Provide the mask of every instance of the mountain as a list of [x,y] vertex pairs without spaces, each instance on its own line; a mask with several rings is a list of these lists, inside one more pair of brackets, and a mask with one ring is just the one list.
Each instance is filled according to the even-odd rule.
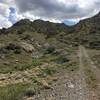
[[92,48],[93,47],[95,47],[100,48],[100,13],[97,14],[97,15],[91,18],[86,19],[82,21],[75,26],[76,34],[77,32],[79,36],[80,34],[79,39],[79,41],[80,39],[82,44],[86,44],[86,45]]
[[9,34],[7,33],[21,34],[28,31],[29,32],[36,32],[42,34],[43,34],[47,37],[46,38],[54,37],[59,40],[59,41],[64,42],[68,44],[79,45],[77,44],[82,44],[88,47],[91,46],[95,47],[99,47],[100,41],[100,13],[97,14],[97,15],[91,18],[86,19],[81,21],[76,25],[71,27],[64,25],[66,24],[60,23],[53,23],[48,21],[44,21],[39,19],[32,22],[30,20],[26,19],[21,20],[13,25],[12,27],[8,29],[4,29],[0,30],[0,34]]
[[[72,29],[61,23],[52,23],[48,21],[36,20],[33,22],[32,22],[27,19],[23,19],[25,20],[21,20],[13,25],[13,26],[7,29],[4,29],[0,30],[0,66],[0,72],[3,73],[7,73],[16,71],[29,69],[32,67],[34,58],[38,59],[42,59],[46,58],[43,56],[51,56],[52,59],[54,57],[52,57],[53,55],[51,54],[55,54],[57,57],[57,58],[53,60],[56,62],[63,62],[64,58],[67,62],[67,52],[65,52],[64,48],[68,48],[65,43],[61,43],[58,38],[60,33],[66,33],[68,34],[70,30]],[[42,62],[38,61],[35,61],[34,63],[36,67],[38,65]]]
[[69,45],[70,44],[75,45],[82,44],[88,47],[90,46],[91,47],[97,47],[98,49],[100,42],[100,13],[97,14],[97,15],[91,18],[86,19],[81,21],[76,25],[71,27],[64,25],[66,24],[60,23],[53,23],[48,21],[44,21],[39,19],[32,22],[30,20],[26,19],[21,20],[13,25],[13,26],[7,29],[4,29],[0,30],[0,34],[10,34],[14,35],[14,34],[18,36],[23,35],[24,38],[26,36],[22,33],[25,33],[26,31],[27,35],[30,35],[30,33],[37,33],[45,35],[46,38],[50,38],[53,37],[57,39],[58,41],[63,42]]
[[[16,66],[16,63],[15,65],[17,59],[19,60],[18,64],[21,65],[29,63],[32,61],[32,57],[36,56],[40,56],[45,54],[46,52],[61,51],[65,54],[65,48],[74,47],[76,47],[81,44],[87,47],[91,48],[95,48],[100,49],[100,13],[95,16],[91,18],[86,19],[82,21],[76,25],[71,27],[64,25],[66,24],[60,23],[54,23],[47,21],[40,20],[36,20],[32,22],[30,20],[26,19],[21,20],[13,25],[13,26],[7,29],[4,29],[0,30],[0,60],[2,68],[0,69],[4,70],[5,66]],[[9,58],[10,61],[13,61],[13,64],[7,64]],[[5,65],[5,61],[7,61],[6,63]],[[24,59],[21,58],[23,57]]]
[[46,35],[47,35],[47,37],[58,34],[62,32],[70,33],[69,32],[73,29],[71,27],[64,25],[66,24],[60,23],[53,23],[48,21],[44,21],[39,19],[32,22],[27,19],[23,19],[25,20],[21,20],[13,25],[12,27],[7,30],[12,31],[23,31],[21,32],[25,31],[29,31],[28,30],[33,32],[42,33]]
[[[100,65],[100,60],[99,62],[100,55],[99,51],[100,49],[100,13],[95,16],[81,21],[77,25],[70,27],[62,23],[53,23],[48,21],[44,21],[39,19],[32,22],[30,20],[26,19],[21,20],[13,25],[13,26],[7,29],[3,28],[0,32],[0,100],[27,100],[32,98],[36,93],[39,97],[38,92],[39,94],[41,90],[49,89],[51,89],[49,90],[56,89],[51,87],[51,83],[57,81],[57,88],[61,85],[61,89],[63,85],[68,88],[65,84],[65,78],[66,80],[67,78],[66,82],[74,82],[75,80],[75,84],[79,81],[81,77],[85,79],[81,74],[83,70],[80,71],[81,65],[81,64],[85,66],[82,66],[87,77],[86,78],[87,83],[92,84],[93,89],[93,91],[96,86],[94,82],[97,82],[95,78],[94,74],[90,68],[91,65],[88,65],[91,63],[86,56],[88,54],[84,54],[84,49],[79,52],[76,51],[78,51],[78,47],[79,45],[83,45],[88,48],[93,48],[96,52],[91,55],[92,54],[90,49],[89,49],[90,57],[93,59],[97,59],[93,62],[98,64],[95,66]],[[64,80],[63,82],[64,84],[58,84],[58,83],[57,79]],[[82,59],[81,63],[78,58]],[[82,48],[82,46],[79,47]],[[79,55],[76,54],[79,53]],[[84,81],[83,84],[84,86]]]

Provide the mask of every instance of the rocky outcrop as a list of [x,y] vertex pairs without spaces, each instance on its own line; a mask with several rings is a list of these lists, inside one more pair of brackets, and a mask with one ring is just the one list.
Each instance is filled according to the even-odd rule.
[[31,53],[36,49],[33,47],[34,46],[25,42],[21,42],[20,45],[26,52],[31,52]]

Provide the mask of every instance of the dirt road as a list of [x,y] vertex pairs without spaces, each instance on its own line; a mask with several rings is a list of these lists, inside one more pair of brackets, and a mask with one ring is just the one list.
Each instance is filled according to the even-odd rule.
[[85,80],[84,65],[83,61],[83,57],[84,53],[83,54],[83,49],[80,45],[78,52],[77,53],[79,64],[78,67],[79,65],[79,70],[75,73],[68,74],[66,71],[60,71],[58,75],[56,76],[59,77],[58,81],[52,84],[52,89],[46,90],[41,90],[40,94],[37,94],[35,97],[34,96],[32,100],[93,100],[88,89],[87,84]]
[[[93,75],[94,75],[95,80],[92,79],[93,81],[95,81],[96,87],[94,89],[91,90],[93,94],[92,95],[94,95],[94,96],[92,96],[93,99],[92,100],[100,100],[100,71],[97,66],[94,63],[91,59],[88,54],[89,51],[86,50],[86,48],[82,46],[80,46],[80,48],[83,54],[83,56],[86,62],[87,62],[87,66],[86,67],[89,67]],[[93,91],[92,90],[93,90]],[[94,92],[94,93],[93,92]]]
[[81,46],[81,48],[83,52],[83,54],[88,63],[91,67],[91,68],[96,76],[96,77],[100,83],[100,69],[99,71],[98,67],[96,67],[94,63],[90,58],[86,49],[84,48],[86,47]]

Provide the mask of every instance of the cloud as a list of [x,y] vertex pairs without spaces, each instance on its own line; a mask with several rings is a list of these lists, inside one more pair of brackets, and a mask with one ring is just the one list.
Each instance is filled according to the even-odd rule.
[[6,4],[0,3],[0,28],[4,27],[7,28],[11,26],[12,24],[7,18],[9,17],[10,9],[9,11],[9,6]]
[[97,13],[100,9],[99,10],[100,2],[99,0],[86,0],[88,1],[82,0],[15,0],[15,3],[18,8],[19,12],[24,15],[28,13],[32,18],[32,15],[36,17],[39,17],[44,19],[53,20],[59,20],[61,21],[67,19],[74,19],[77,18],[75,19],[79,18],[77,19],[81,18],[80,19],[92,16]]
[[8,5],[4,4],[1,3],[0,6],[0,15],[4,16],[5,17],[9,16],[9,12],[10,12]]
[[11,27],[14,23],[21,19],[22,19],[22,15],[18,14],[16,10],[16,7],[14,3],[15,3],[14,0],[0,0],[0,29],[4,27],[5,28]]
[[0,29],[3,27],[8,28],[8,27],[12,26],[12,23],[6,18],[0,15]]
[[68,0],[0,0],[0,27],[6,27],[6,28],[10,26],[16,22],[21,19],[27,18],[33,21],[33,20],[38,19],[48,20],[54,22],[63,22],[65,21],[71,23],[75,23],[79,22],[79,20],[87,18],[92,16],[96,14],[100,11],[100,0]]

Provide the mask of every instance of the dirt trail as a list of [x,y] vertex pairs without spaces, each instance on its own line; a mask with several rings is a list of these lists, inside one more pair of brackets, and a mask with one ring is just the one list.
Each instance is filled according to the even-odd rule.
[[62,74],[62,75],[57,82],[52,85],[52,88],[54,89],[48,90],[43,90],[39,93],[41,94],[36,95],[32,100],[89,100],[87,96],[87,92],[88,91],[84,90],[85,86],[81,81],[83,81],[78,77],[78,73],[77,76],[68,76],[68,74]]
[[84,68],[83,60],[82,56],[83,58],[83,53],[81,48],[79,48],[78,54],[79,66],[80,68],[78,69],[80,70],[75,73],[68,74],[65,69],[65,71],[60,71],[57,76],[58,77],[59,77],[58,81],[52,84],[52,89],[46,90],[42,90],[41,89],[40,94],[35,95],[32,99],[33,100],[95,100],[93,99],[92,99],[92,95],[91,97],[88,89],[87,86],[85,79]]
[[[80,71],[79,75],[80,73],[80,77],[82,84],[81,82],[81,86],[83,89],[81,91],[84,96],[85,96],[84,99],[80,99],[83,100],[87,100],[87,98],[90,100],[89,97],[90,94],[88,88],[87,89],[87,84],[85,80],[84,66],[83,58],[84,54],[83,54],[81,46],[79,48],[79,54],[78,52],[79,56],[80,67]],[[84,95],[85,94],[87,95]],[[81,96],[81,98],[82,98],[82,97]]]
[[90,68],[93,74],[96,79],[97,88],[95,89],[94,90],[94,96],[96,96],[96,99],[92,99],[95,100],[100,100],[100,71],[97,66],[95,66],[94,62],[91,60],[86,49],[84,48],[86,47],[81,46],[80,47],[82,51],[86,61],[87,61]]
[[94,63],[90,58],[86,49],[82,46],[81,47],[81,48],[83,51],[85,58],[88,62],[90,64],[91,68],[96,76],[96,77],[100,83],[100,69],[99,71],[98,67],[96,67]]

